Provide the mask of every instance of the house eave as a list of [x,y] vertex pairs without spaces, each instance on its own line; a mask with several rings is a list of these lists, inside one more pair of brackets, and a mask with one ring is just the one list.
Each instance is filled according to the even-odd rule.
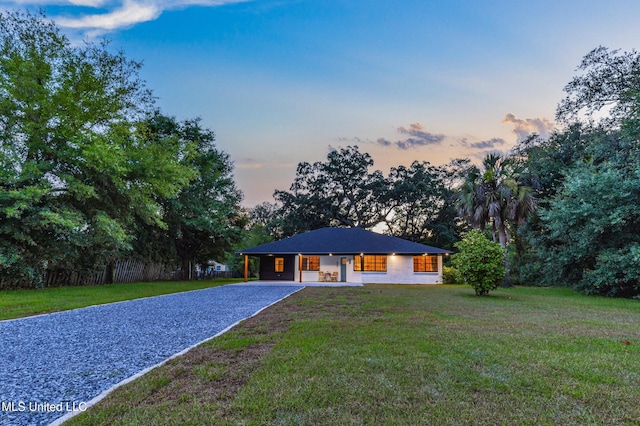
[[314,231],[310,231],[281,240],[239,250],[235,253],[254,256],[263,255],[294,255],[298,254],[317,255],[355,255],[363,253],[372,254],[423,255],[421,254],[442,255],[452,253],[446,250],[408,241],[395,237],[383,235],[357,228],[324,228]]
[[290,255],[309,255],[332,256],[353,256],[362,254],[369,255],[390,255],[409,256],[432,255],[448,255],[453,252],[401,252],[391,253],[387,251],[375,251],[353,252],[328,252],[324,251],[318,252],[319,251],[281,252],[261,252],[239,251],[234,252],[239,255],[260,256]]

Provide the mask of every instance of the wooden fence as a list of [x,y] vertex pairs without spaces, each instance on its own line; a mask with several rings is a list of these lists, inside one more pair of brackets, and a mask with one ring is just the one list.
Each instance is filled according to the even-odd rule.
[[236,271],[183,271],[172,266],[160,263],[148,263],[140,260],[128,259],[123,259],[115,262],[100,271],[82,271],[63,269],[49,269],[45,271],[41,282],[28,280],[14,281],[0,278],[0,290],[5,289],[72,286],[82,286],[101,285],[111,283],[123,283],[201,279],[226,278],[241,278],[243,273]]
[[0,279],[0,289],[34,288],[43,287],[82,286],[100,285],[111,283],[122,283],[177,280],[189,278],[170,266],[160,263],[147,263],[139,260],[123,259],[115,262],[99,271],[83,271],[64,269],[47,269],[43,274],[41,280],[20,280]]
[[167,266],[161,263],[147,263],[136,260],[122,260],[114,263],[113,268],[113,283],[145,282],[148,281],[166,281],[179,278],[173,272],[173,268],[167,268]]
[[100,285],[105,283],[106,271],[98,272],[75,271],[65,270],[46,270],[44,276],[43,283],[45,287],[74,286]]
[[209,272],[203,271],[197,274],[197,279],[202,279],[225,278],[243,278],[243,273],[239,271],[211,271]]

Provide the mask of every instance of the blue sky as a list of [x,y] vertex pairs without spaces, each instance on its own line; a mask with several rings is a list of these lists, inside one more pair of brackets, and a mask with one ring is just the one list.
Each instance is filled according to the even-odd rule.
[[15,0],[0,2],[0,8],[42,8],[75,40],[105,36],[130,58],[145,62],[141,74],[158,98],[157,103],[164,113],[181,119],[201,117],[204,125],[216,131],[218,146],[234,160],[236,179],[248,206],[271,200],[274,189],[288,189],[300,161],[324,161],[328,150],[354,144],[372,155],[377,169],[387,172],[389,168],[417,160],[441,164],[458,157],[480,158],[489,150],[505,151],[531,132],[546,134],[553,128],[554,111],[583,56],[599,45],[626,50],[640,47],[640,1],[552,1],[302,0]]

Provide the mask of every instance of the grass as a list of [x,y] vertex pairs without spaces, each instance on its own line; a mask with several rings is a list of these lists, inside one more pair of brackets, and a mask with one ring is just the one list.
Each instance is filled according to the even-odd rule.
[[330,425],[508,424],[512,425],[639,424],[640,414],[640,303],[630,300],[616,300],[582,296],[566,289],[521,288],[500,290],[485,298],[477,298],[467,286],[369,286],[362,288],[306,288],[226,333],[113,392],[97,405],[68,424],[101,424]]
[[0,291],[0,320],[16,318],[84,307],[93,305],[180,292],[201,289],[243,280],[239,279],[216,279],[214,280],[166,282],[146,283],[133,283],[98,286],[76,287],[64,287],[33,290],[10,290]]

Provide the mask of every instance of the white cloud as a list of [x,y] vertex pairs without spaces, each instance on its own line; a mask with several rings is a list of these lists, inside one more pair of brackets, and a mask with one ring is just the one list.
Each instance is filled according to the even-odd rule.
[[74,5],[80,6],[97,7],[101,7],[106,4],[106,0],[69,0],[70,3]]
[[[228,4],[245,2],[249,0],[125,0],[13,0],[16,5],[36,5],[40,6],[53,5],[61,5],[70,7],[69,12],[64,16],[53,17],[57,24],[63,27],[81,30],[96,34],[103,32],[110,31],[157,19],[164,11],[182,9],[191,6],[213,7]],[[92,13],[80,15],[74,15],[72,10],[75,6],[84,8],[88,7],[106,9],[104,13]]]
[[87,15],[79,18],[64,18],[66,17],[57,18],[56,21],[60,26],[77,29],[89,29],[94,30],[98,29],[105,30],[112,30],[155,19],[161,14],[162,10],[153,4],[147,4],[130,0],[124,2],[120,8],[104,14]]
[[36,6],[34,5],[43,6],[74,6],[97,7],[102,7],[110,1],[114,3],[120,3],[120,1],[116,2],[113,2],[113,0],[10,0],[6,3],[12,3],[16,5],[25,6]]
[[545,118],[525,119],[520,119],[511,113],[507,113],[503,119],[503,123],[512,124],[514,127],[512,131],[516,134],[518,142],[525,140],[529,136],[534,133],[545,139],[549,137],[555,126],[553,122]]

